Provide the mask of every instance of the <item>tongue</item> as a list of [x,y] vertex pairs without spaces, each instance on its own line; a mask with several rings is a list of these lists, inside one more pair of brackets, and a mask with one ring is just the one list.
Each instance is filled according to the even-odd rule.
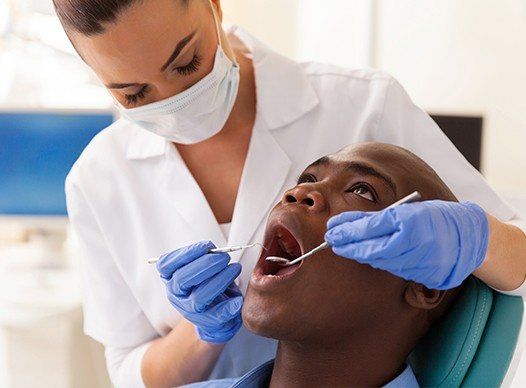
[[281,267],[275,275],[278,276],[283,276],[291,274],[297,270],[300,264],[299,263],[294,265],[285,267]]

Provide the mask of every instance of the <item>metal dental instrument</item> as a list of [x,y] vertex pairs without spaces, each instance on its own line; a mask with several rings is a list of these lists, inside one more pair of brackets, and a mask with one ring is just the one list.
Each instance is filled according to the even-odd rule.
[[[267,249],[262,244],[258,243],[254,243],[254,244],[239,246],[231,246],[227,247],[217,248],[210,249],[208,253],[229,253],[238,251],[254,247],[258,245],[262,247],[265,251]],[[147,261],[148,264],[155,264],[159,261],[161,257],[157,257],[159,258],[152,258]]]
[[[301,256],[291,261],[284,258],[272,256],[267,257],[265,260],[271,262],[276,263],[284,267],[291,266],[315,254],[316,253],[329,247],[329,243],[325,242]],[[411,194],[394,203],[385,209],[392,208],[402,204],[409,203],[417,201],[421,199],[421,195],[417,190]]]

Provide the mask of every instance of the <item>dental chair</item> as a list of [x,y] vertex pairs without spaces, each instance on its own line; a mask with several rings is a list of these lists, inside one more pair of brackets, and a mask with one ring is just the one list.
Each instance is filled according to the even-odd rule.
[[431,328],[429,332],[419,343],[410,356],[408,361],[414,371],[418,381],[422,387],[498,387],[503,383],[511,363],[518,342],[521,326],[524,306],[522,298],[503,295],[494,291],[476,278],[470,277],[465,282],[462,290],[457,299],[445,316]]

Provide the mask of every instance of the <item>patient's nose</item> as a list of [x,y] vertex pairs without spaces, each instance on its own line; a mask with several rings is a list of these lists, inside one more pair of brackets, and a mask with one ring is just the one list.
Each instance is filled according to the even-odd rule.
[[311,211],[322,211],[326,209],[326,202],[324,197],[319,191],[315,190],[307,185],[300,185],[286,192],[285,193],[282,199],[282,203],[285,205],[290,204],[296,204],[301,206],[305,206]]

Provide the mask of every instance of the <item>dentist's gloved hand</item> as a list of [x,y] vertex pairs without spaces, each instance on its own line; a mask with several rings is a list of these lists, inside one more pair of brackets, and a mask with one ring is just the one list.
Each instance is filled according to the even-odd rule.
[[445,290],[458,286],[475,270],[483,263],[488,248],[489,226],[486,214],[478,205],[467,202],[460,203],[435,200],[403,205],[377,212],[347,212],[331,218],[328,223],[328,229],[325,238],[336,254],[376,268],[385,270],[397,276],[420,283],[431,289]]
[[225,343],[232,339],[242,325],[241,310],[243,303],[243,296],[234,281],[239,275],[241,271],[241,265],[237,263],[229,264],[230,256],[224,253],[209,254],[208,251],[216,246],[211,241],[204,241],[178,249],[162,257],[157,264],[157,268],[166,286],[169,301],[182,315],[196,326],[198,335],[202,340],[213,343]]

